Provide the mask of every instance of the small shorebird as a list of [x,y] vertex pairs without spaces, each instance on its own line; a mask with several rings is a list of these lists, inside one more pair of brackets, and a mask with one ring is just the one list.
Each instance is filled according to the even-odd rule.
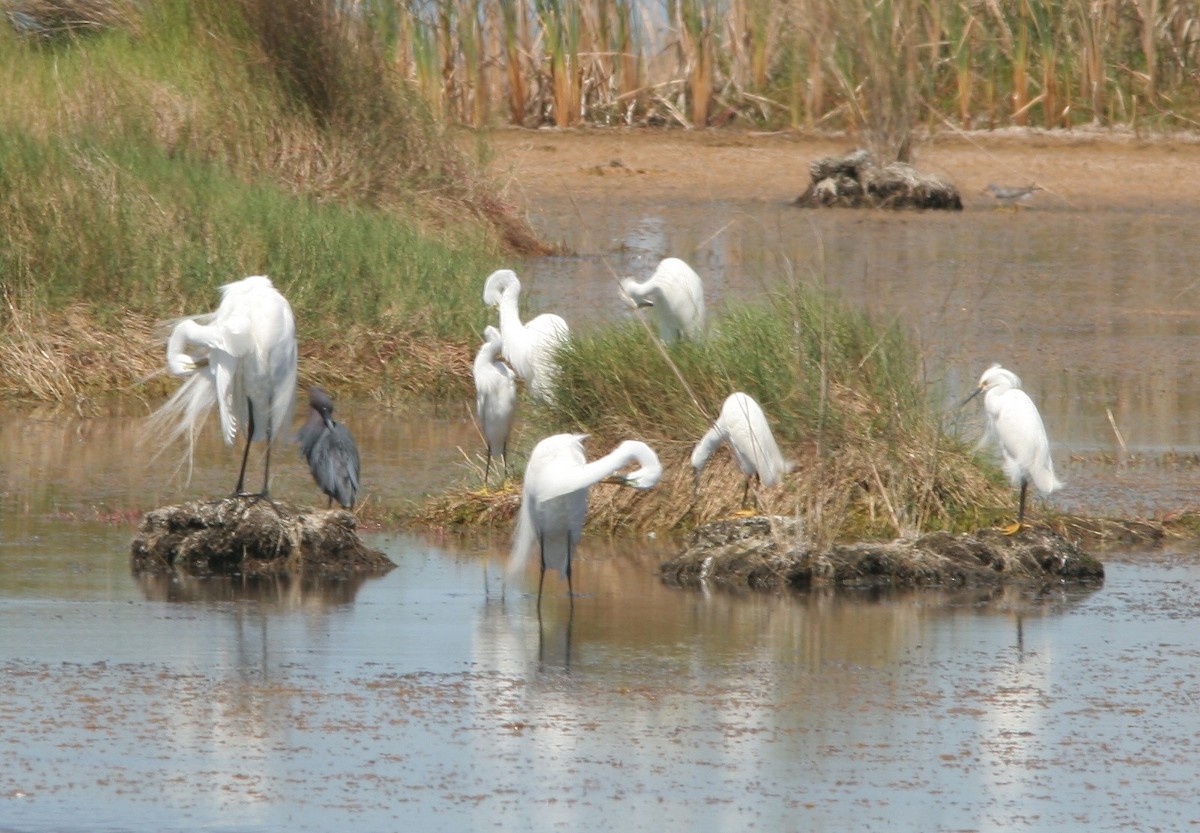
[[1045,188],[1036,184],[1025,186],[1002,186],[990,182],[986,187],[985,192],[990,193],[998,202],[998,208],[1007,208],[1019,209],[1021,203],[1028,201],[1035,192]]

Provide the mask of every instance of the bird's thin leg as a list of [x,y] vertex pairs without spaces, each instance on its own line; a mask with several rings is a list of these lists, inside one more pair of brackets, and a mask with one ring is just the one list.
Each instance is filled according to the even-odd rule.
[[[261,495],[267,498],[269,491],[269,471],[271,451],[273,443],[273,434],[270,422],[270,410],[268,410],[268,420],[266,434],[266,450],[264,468],[264,480]],[[271,408],[269,403],[268,408]]]
[[244,495],[244,478],[247,464],[251,441],[254,433],[254,412],[252,403],[248,400],[248,418],[246,447],[245,445],[239,476],[235,490],[235,495]]
[[539,584],[537,606],[538,617],[540,623],[541,611],[541,605],[544,579],[546,571],[544,549],[544,543],[539,539],[540,559],[541,570],[539,580]]
[[1022,479],[1020,489],[1018,513],[1016,522],[1002,530],[1005,535],[1013,535],[1019,532],[1024,528],[1023,519],[1028,484],[1028,480]]
[[506,445],[502,448],[501,453],[503,468],[503,475],[502,488],[506,482],[507,483],[508,478]]
[[744,488],[741,503],[741,509],[745,510],[747,508],[750,485],[750,479],[748,476],[745,480]]
[[331,509],[332,507],[333,500],[332,496],[329,496],[328,499],[327,505],[327,509]]
[[487,491],[489,482],[490,466],[492,458],[490,447],[489,448],[487,454],[485,466],[485,475],[483,481],[483,491]]
[[568,584],[568,593],[570,609],[573,614],[574,598],[572,578],[572,571],[573,549],[571,538],[568,535],[567,547],[568,547],[566,567],[565,571]]

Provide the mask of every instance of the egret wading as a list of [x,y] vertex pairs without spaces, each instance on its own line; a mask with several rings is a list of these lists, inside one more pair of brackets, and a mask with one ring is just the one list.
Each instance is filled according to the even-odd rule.
[[742,499],[742,513],[748,512],[747,499],[752,479],[768,487],[777,486],[793,464],[783,458],[761,406],[750,396],[742,392],[735,392],[725,400],[717,420],[696,445],[691,456],[695,485],[699,488],[700,473],[711,456],[722,443],[727,443],[738,466],[746,478]]
[[[526,467],[522,497],[508,567],[509,575],[521,572],[526,566],[530,553],[536,549],[540,562],[538,604],[540,608],[544,578],[547,569],[557,570],[565,576],[573,605],[572,564],[586,514],[589,488],[602,480],[643,490],[654,487],[661,479],[662,468],[654,451],[641,441],[626,440],[605,456],[588,464],[583,447],[584,434],[558,434],[544,438],[533,448]],[[638,468],[628,474],[616,475],[618,471],[636,463]]]
[[333,419],[334,403],[327,393],[318,386],[309,390],[309,414],[297,437],[302,455],[307,462],[315,482],[329,499],[328,507],[335,499],[343,508],[352,509],[356,501],[360,479],[360,457],[356,444],[347,427]]
[[1021,388],[1021,381],[1017,375],[996,364],[981,374],[977,387],[964,404],[983,392],[988,425],[988,434],[998,439],[1003,457],[1003,468],[1011,483],[1020,489],[1017,519],[1015,523],[1004,528],[1005,534],[1012,535],[1024,528],[1023,520],[1028,485],[1032,482],[1040,493],[1048,495],[1063,485],[1055,476],[1049,450],[1048,438],[1039,411],[1031,399]]
[[620,282],[622,296],[635,307],[652,307],[657,317],[660,336],[664,343],[671,344],[683,339],[695,340],[701,337],[705,322],[705,306],[702,280],[686,262],[677,258],[666,258],[660,262],[654,273],[644,281],[624,277]]
[[483,295],[485,305],[498,307],[503,354],[517,375],[526,382],[533,397],[547,402],[552,392],[557,366],[553,352],[569,338],[569,327],[561,316],[551,313],[540,314],[526,323],[522,323],[519,312],[520,282],[512,270],[504,269],[493,272],[486,280]]
[[500,331],[489,325],[484,332],[485,340],[474,360],[473,375],[476,392],[477,413],[486,445],[487,455],[483,485],[487,489],[492,458],[498,454],[502,459],[504,476],[507,480],[507,445],[514,421],[517,395],[514,371],[499,358],[502,343]]
[[189,441],[187,458],[190,468],[196,433],[214,404],[218,406],[222,435],[227,445],[232,445],[239,434],[246,438],[235,494],[244,495],[244,480],[251,441],[266,441],[262,497],[268,494],[271,445],[290,429],[295,406],[297,375],[297,351],[292,307],[265,276],[252,276],[220,287],[221,301],[216,311],[184,319],[175,324],[167,343],[168,372],[185,380],[179,389],[152,417],[152,428],[166,434],[168,443],[186,434]]

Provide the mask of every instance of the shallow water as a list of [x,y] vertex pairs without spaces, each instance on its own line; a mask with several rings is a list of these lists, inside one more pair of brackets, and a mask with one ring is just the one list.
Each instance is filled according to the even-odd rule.
[[1200,820],[1194,798],[1200,718],[1194,699],[1200,665],[1194,633],[1200,566],[1170,553],[1111,562],[1104,588],[1056,589],[1038,596],[938,593],[776,596],[674,591],[656,580],[654,544],[583,547],[573,615],[552,577],[539,626],[533,581],[503,588],[487,549],[453,550],[412,538],[372,536],[400,566],[383,578],[315,587],[135,581],[127,571],[128,532],[108,525],[76,524],[68,534],[6,539],[0,553],[0,720],[0,831],[331,830],[351,821],[361,829],[782,830],[1067,830],[1180,829]]
[[[361,829],[778,830],[1079,830],[1182,829],[1198,824],[1200,712],[1196,707],[1200,566],[1192,549],[1111,556],[1105,585],[1025,594],[748,595],[668,589],[655,572],[671,541],[584,542],[572,614],[557,578],[548,578],[542,618],[537,617],[534,577],[503,589],[499,562],[508,541],[367,536],[399,565],[383,578],[321,584],[140,580],[129,575],[128,548],[138,512],[174,499],[228,493],[238,458],[209,432],[201,437],[190,482],[172,471],[179,458],[139,447],[139,413],[85,419],[32,412],[0,422],[0,832]],[[1043,411],[1066,488],[1051,503],[1066,510],[1155,514],[1196,505],[1200,446],[1193,241],[1198,211],[1188,204],[1105,212],[1054,203],[1020,214],[893,215],[798,211],[782,204],[740,201],[676,202],[632,198],[623,204],[549,203],[535,220],[578,254],[524,264],[529,311],[559,310],[579,329],[622,317],[612,274],[646,274],[666,254],[688,258],[706,279],[714,316],[731,300],[770,291],[791,274],[914,330],[947,403],[965,394],[986,364],[998,360],[1020,373]],[[466,406],[406,415],[343,402],[339,411],[365,451],[367,500],[392,506],[461,480],[480,444]],[[292,449],[276,455],[272,490],[302,503],[319,499]]]
[[[1200,440],[1200,286],[1195,267],[1200,204],[1190,200],[1133,210],[1066,205],[1047,195],[1036,209],[1002,213],[979,205],[968,211],[911,213],[801,210],[782,202],[653,200],[634,196],[614,211],[609,203],[572,200],[546,204],[534,219],[548,238],[563,241],[575,255],[528,262],[523,273],[529,287],[528,314],[554,309],[582,330],[628,315],[618,300],[615,275],[648,276],[661,258],[675,255],[689,261],[704,279],[714,327],[725,304],[749,301],[797,282],[818,286],[885,321],[907,328],[921,347],[930,384],[950,409],[973,389],[981,371],[997,361],[1019,374],[1043,414],[1060,477],[1072,485],[1050,501],[1064,511],[1157,515],[1200,501],[1194,468]],[[980,435],[979,407],[956,415],[970,440]]]

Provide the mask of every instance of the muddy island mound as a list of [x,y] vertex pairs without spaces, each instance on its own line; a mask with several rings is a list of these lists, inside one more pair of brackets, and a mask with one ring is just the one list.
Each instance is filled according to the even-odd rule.
[[192,576],[230,575],[251,576],[301,575],[311,577],[337,577],[386,572],[395,566],[383,553],[365,546],[356,532],[356,520],[351,513],[340,510],[302,510],[284,503],[253,497],[231,497],[225,499],[163,507],[146,514],[131,545],[132,570],[136,574],[160,574],[178,572]]
[[870,153],[860,149],[843,156],[817,159],[809,164],[810,185],[794,204],[801,207],[828,207],[962,210],[962,199],[956,187],[938,177],[922,173],[907,163],[893,162],[880,166],[875,164]]
[[664,581],[681,586],[698,586],[707,582],[762,589],[825,587],[866,588],[935,586],[940,587],[968,587],[1008,583],[1095,582],[1104,580],[1104,566],[1068,539],[1052,531],[1028,528],[1010,537],[993,528],[959,535],[939,531],[913,539],[898,539],[890,542],[837,545],[819,552],[804,540],[800,522],[793,518],[761,517],[720,521],[700,527],[692,535],[686,550],[660,567]]

